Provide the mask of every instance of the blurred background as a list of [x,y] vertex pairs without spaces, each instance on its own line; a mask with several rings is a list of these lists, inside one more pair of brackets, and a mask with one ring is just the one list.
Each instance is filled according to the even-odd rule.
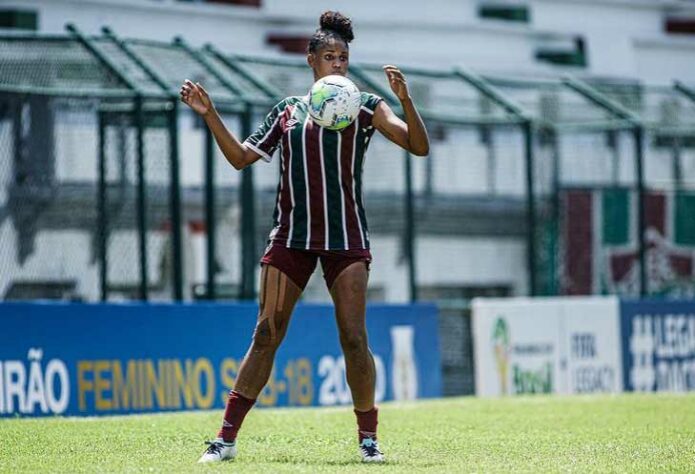
[[[200,120],[176,100],[178,87],[187,78],[203,83],[211,92],[229,127],[245,137],[280,97],[306,93],[312,78],[305,61],[306,46],[324,9],[334,8],[353,18],[356,38],[351,47],[351,76],[361,88],[381,94],[398,109],[379,66],[396,63],[406,72],[413,96],[427,122],[432,144],[429,158],[413,157],[376,135],[363,174],[374,261],[369,288],[370,302],[437,301],[441,307],[463,308],[474,296],[615,294],[629,296],[693,297],[695,286],[695,2],[662,0],[514,0],[352,1],[340,6],[321,1],[240,0],[190,1],[164,0],[0,0],[0,300],[63,299],[76,301],[254,299],[257,289],[258,260],[270,229],[278,176],[278,159],[239,173],[226,164]],[[304,301],[330,301],[318,271],[304,294]]]

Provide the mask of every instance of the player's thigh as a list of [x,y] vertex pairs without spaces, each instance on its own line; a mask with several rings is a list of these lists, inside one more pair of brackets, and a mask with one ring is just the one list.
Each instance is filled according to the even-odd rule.
[[354,261],[341,271],[330,289],[330,293],[334,302],[338,327],[341,333],[346,333],[363,332],[365,327],[366,299],[369,273],[367,263],[363,261]]
[[256,329],[256,338],[269,342],[280,341],[285,335],[293,309],[303,290],[293,282],[286,274],[270,264],[262,264],[259,297],[259,314]]

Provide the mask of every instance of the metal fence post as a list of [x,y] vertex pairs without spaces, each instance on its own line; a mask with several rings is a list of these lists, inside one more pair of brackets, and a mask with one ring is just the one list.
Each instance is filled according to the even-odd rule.
[[681,136],[674,136],[672,144],[672,171],[674,178],[675,184],[675,188],[676,192],[681,192],[683,185],[683,176],[682,153],[682,140],[683,140]]
[[170,153],[170,204],[172,249],[173,265],[172,282],[173,286],[172,291],[172,296],[175,301],[183,301],[183,276],[182,253],[182,229],[179,169],[178,126],[178,100],[172,100],[168,123],[169,127]]
[[[241,251],[242,267],[240,295],[240,299],[254,299],[256,295],[255,288],[256,250],[256,224],[253,168],[249,166],[242,170],[240,192],[241,220]],[[252,106],[247,104],[246,108],[241,117],[242,123],[241,132],[243,139],[251,134],[252,122]]]
[[213,135],[209,128],[205,126],[205,205],[206,227],[207,234],[206,245],[207,250],[206,255],[206,299],[211,300],[216,299],[215,264],[216,235],[215,204],[214,182],[215,180]]
[[140,271],[140,298],[146,302],[149,298],[148,289],[149,285],[148,272],[147,241],[146,196],[145,162],[144,147],[144,129],[143,100],[142,96],[138,94],[135,99],[134,122],[136,129],[137,176],[137,193],[136,197],[138,237],[138,244],[140,259],[139,265]]
[[103,112],[98,112],[98,166],[99,174],[98,178],[97,211],[97,217],[98,255],[100,266],[99,270],[100,282],[100,300],[105,303],[108,298],[108,285],[107,281],[108,269],[107,253],[108,225],[106,206],[106,164],[105,141],[105,125]]
[[635,160],[637,184],[638,214],[638,253],[640,265],[639,270],[640,296],[644,297],[649,294],[646,263],[646,251],[645,232],[646,220],[645,195],[643,164],[644,160],[644,130],[642,126],[636,126],[633,130],[633,135],[635,143]]
[[550,270],[549,281],[550,279],[549,292],[550,295],[558,295],[560,288],[558,261],[559,261],[559,247],[561,228],[561,209],[560,190],[562,182],[562,173],[558,137],[557,131],[553,129],[550,132],[551,136],[553,171],[552,224],[553,228],[552,233],[552,240],[551,261],[549,265]]
[[412,155],[407,151],[404,152],[405,166],[405,185],[406,189],[405,212],[405,250],[408,261],[408,278],[410,302],[416,302],[418,299],[418,292],[416,279],[417,271],[416,273],[415,224],[415,218],[414,199],[412,181]]
[[533,129],[531,120],[526,120],[521,127],[524,134],[524,147],[526,171],[527,199],[527,221],[528,225],[527,230],[527,258],[529,285],[529,296],[537,296],[536,271],[536,245],[535,241],[536,231],[536,214],[535,203],[534,180],[534,161],[533,138]]

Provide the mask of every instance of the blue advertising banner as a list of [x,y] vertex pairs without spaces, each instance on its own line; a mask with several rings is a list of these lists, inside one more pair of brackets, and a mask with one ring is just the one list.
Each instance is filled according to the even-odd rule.
[[659,300],[621,301],[621,332],[623,356],[623,371],[624,387],[625,391],[658,391],[681,392],[695,390],[695,301],[684,301],[674,302]]
[[[9,303],[0,305],[0,416],[83,415],[104,415],[173,410],[222,408],[252,337],[257,311],[256,304],[112,304],[108,305]],[[276,356],[275,367],[268,383],[258,399],[259,406],[307,406],[349,404],[352,399],[345,378],[345,362],[340,348],[333,307],[325,305],[297,305],[286,337]],[[370,305],[366,314],[369,340],[377,368],[377,401],[441,396],[441,375],[436,306],[418,305]]]

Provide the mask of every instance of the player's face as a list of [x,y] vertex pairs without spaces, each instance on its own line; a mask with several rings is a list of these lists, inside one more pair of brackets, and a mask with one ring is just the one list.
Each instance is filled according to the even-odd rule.
[[349,61],[349,51],[346,44],[343,41],[332,39],[326,45],[315,52],[309,54],[307,59],[314,72],[314,79],[317,80],[328,75],[336,75],[347,76]]

